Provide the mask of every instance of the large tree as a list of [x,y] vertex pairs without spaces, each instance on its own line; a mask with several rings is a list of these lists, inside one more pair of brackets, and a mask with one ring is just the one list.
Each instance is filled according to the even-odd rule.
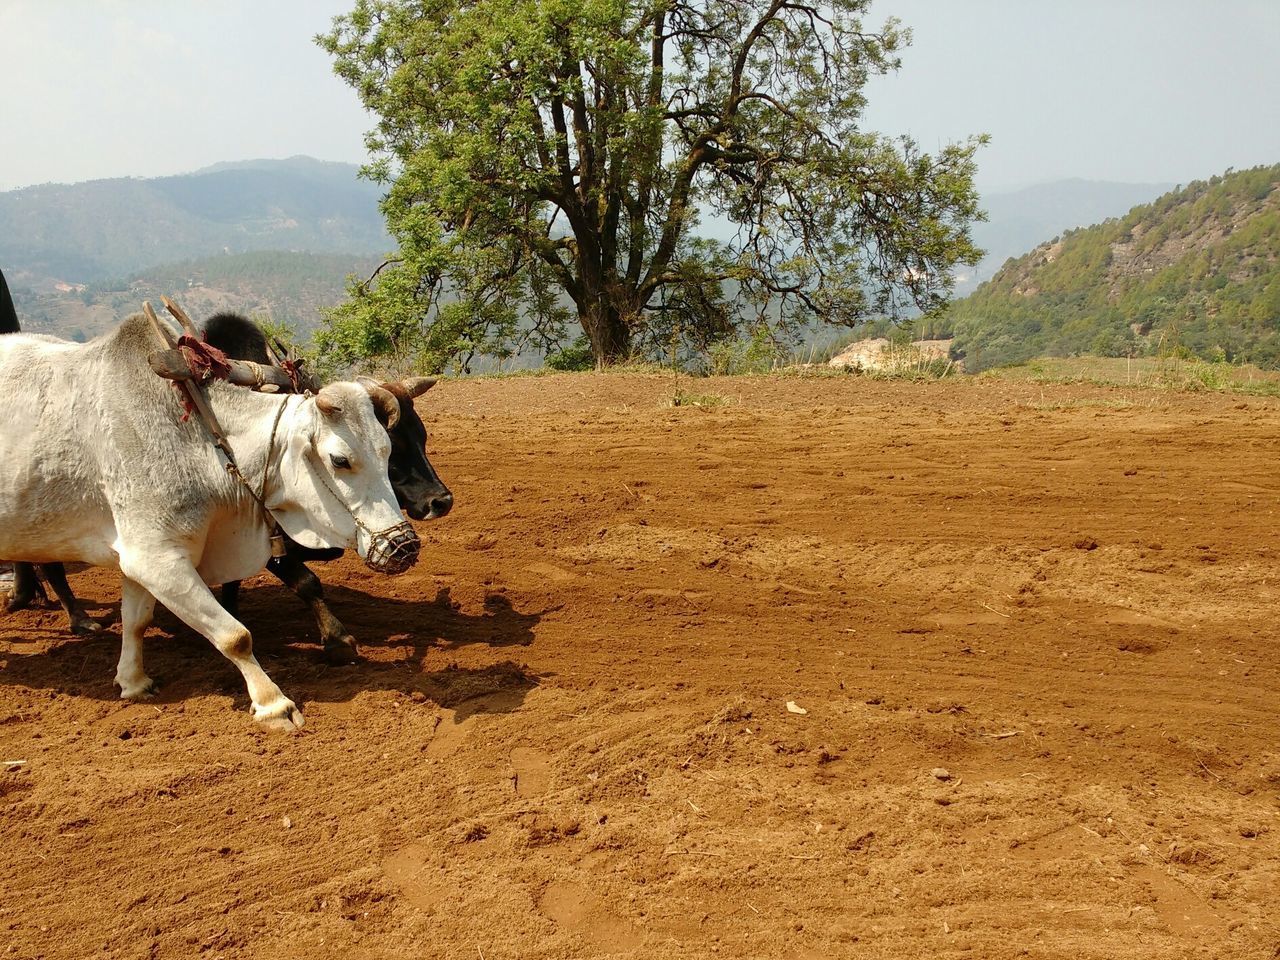
[[365,173],[389,186],[383,209],[400,250],[376,275],[352,285],[353,298],[330,317],[325,346],[349,359],[381,353],[434,367],[469,351],[503,351],[519,340],[548,350],[565,340],[575,315],[600,365],[681,342],[700,348],[746,327],[784,334],[814,320],[849,325],[913,305],[927,311],[946,303],[954,265],[978,261],[968,227],[980,215],[973,183],[976,138],[925,155],[908,139],[893,139],[861,129],[867,79],[894,69],[910,34],[892,19],[874,32],[862,24],[870,0],[361,0],[318,40],[378,122],[366,139],[373,158]]

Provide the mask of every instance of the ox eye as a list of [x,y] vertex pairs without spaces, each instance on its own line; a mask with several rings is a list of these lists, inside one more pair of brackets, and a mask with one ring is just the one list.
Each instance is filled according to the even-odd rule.
[[350,469],[350,461],[346,456],[331,455],[331,462],[335,469]]

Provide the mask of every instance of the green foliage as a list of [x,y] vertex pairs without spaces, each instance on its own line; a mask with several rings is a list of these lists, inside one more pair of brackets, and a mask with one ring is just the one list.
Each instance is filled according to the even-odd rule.
[[970,372],[1043,355],[1066,356],[1087,353],[1108,357],[1171,354],[1273,365],[1280,363],[1280,189],[1279,165],[1229,173],[1170,193],[1120,219],[1064,234],[1060,239],[1011,262],[971,296],[952,305],[942,320],[952,329]]
[[552,370],[567,372],[587,371],[594,368],[595,361],[589,344],[584,337],[578,339],[574,343],[548,355],[545,361],[545,365]]
[[311,359],[309,345],[306,339],[300,336],[294,327],[288,322],[274,318],[268,314],[255,314],[251,317],[262,330],[274,350],[283,345],[286,354]]
[[757,374],[769,372],[789,360],[789,351],[774,338],[772,330],[767,324],[759,324],[749,335],[720,340],[707,349],[707,371],[713,375]]
[[[948,299],[953,266],[978,260],[968,227],[981,216],[972,182],[977,139],[924,155],[910,139],[894,140],[861,129],[868,78],[894,69],[910,34],[891,19],[877,32],[862,25],[871,0],[829,0],[818,7],[765,0],[360,0],[319,41],[378,122],[366,139],[374,157],[365,174],[388,188],[382,209],[399,248],[393,262],[372,280],[350,286],[351,301],[330,314],[322,346],[351,361],[380,356],[431,371],[478,354],[528,348],[555,354],[571,337],[575,319],[599,363],[668,355],[675,340],[690,354],[766,325],[777,342],[816,322],[849,325],[911,306],[933,312]],[[733,241],[715,242],[699,234],[699,214],[713,213],[739,227]]]

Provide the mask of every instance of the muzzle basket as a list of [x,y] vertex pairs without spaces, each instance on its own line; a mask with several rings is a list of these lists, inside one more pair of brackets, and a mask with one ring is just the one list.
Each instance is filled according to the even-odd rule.
[[369,548],[365,561],[368,567],[379,573],[398,574],[410,569],[418,561],[420,549],[420,541],[413,527],[407,521],[371,535]]

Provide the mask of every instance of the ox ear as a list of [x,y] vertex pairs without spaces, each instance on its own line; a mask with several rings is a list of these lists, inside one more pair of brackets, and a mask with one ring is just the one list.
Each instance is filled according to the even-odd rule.
[[399,421],[400,411],[399,402],[393,394],[375,381],[369,378],[362,377],[358,381],[364,388],[371,398],[379,422],[389,431],[393,429]]
[[417,377],[404,379],[402,385],[411,398],[416,398],[424,393],[436,384],[437,380],[434,378],[427,378]]

